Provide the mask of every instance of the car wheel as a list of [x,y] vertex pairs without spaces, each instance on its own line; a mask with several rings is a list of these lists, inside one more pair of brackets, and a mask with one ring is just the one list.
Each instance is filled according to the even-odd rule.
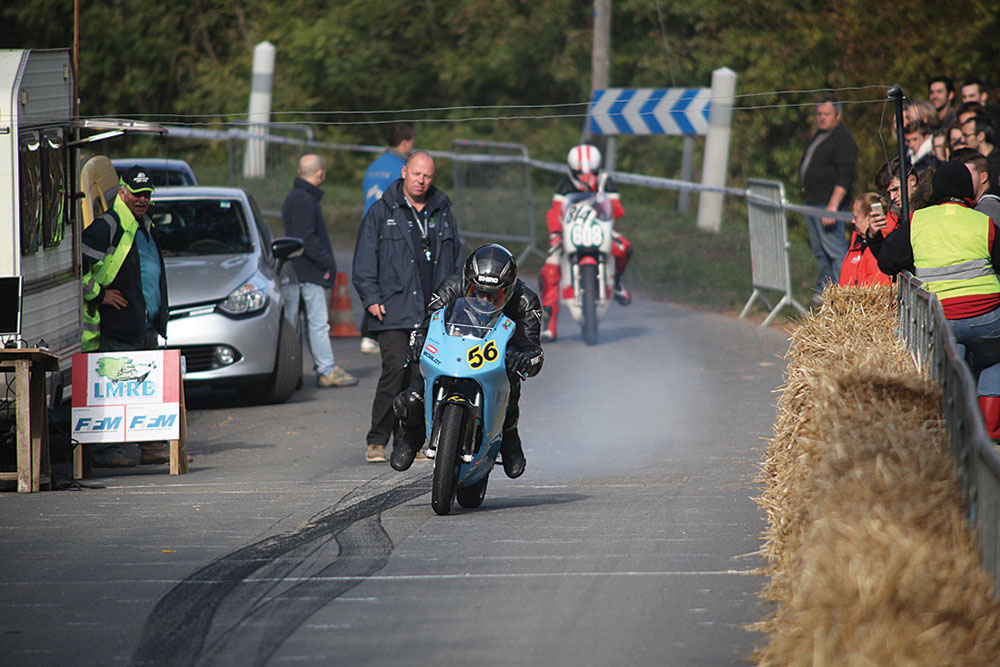
[[262,386],[242,388],[239,392],[250,402],[261,404],[278,404],[287,401],[301,383],[302,369],[302,342],[298,330],[282,315],[276,352],[275,367],[269,380]]

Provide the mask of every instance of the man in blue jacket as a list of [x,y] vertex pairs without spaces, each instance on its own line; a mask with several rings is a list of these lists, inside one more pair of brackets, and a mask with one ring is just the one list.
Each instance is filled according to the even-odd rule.
[[326,178],[325,162],[319,155],[305,155],[300,159],[297,176],[294,180],[293,187],[282,204],[282,219],[286,235],[300,238],[303,242],[303,254],[292,261],[298,279],[307,322],[307,338],[319,387],[334,387],[357,385],[358,379],[337,365],[329,338],[328,304],[327,291],[334,286],[337,271],[335,259],[320,204],[323,193],[319,186]]
[[463,263],[458,224],[453,215],[449,198],[432,185],[436,172],[434,160],[427,152],[418,151],[409,156],[401,175],[369,209],[360,226],[353,261],[353,283],[363,306],[372,317],[369,328],[378,335],[382,368],[373,402],[371,427],[366,437],[366,461],[386,462],[385,452],[391,434],[399,434],[399,424],[392,408],[393,398],[411,384],[419,370],[416,366],[407,369],[406,362],[411,334],[422,324],[427,304],[435,288],[446,278],[461,269]]
[[[413,127],[407,123],[397,123],[392,126],[388,139],[388,150],[378,157],[366,170],[363,179],[363,217],[375,202],[379,200],[391,184],[401,177],[403,167],[414,146],[415,134]],[[366,312],[364,316],[361,329],[362,337],[360,345],[360,352],[368,354],[377,354],[379,351],[377,342],[369,334],[368,326],[371,316]]]

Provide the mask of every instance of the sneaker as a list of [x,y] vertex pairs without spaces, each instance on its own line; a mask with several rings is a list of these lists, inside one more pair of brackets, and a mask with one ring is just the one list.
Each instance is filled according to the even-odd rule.
[[616,281],[615,287],[613,293],[614,300],[624,307],[631,303],[631,296],[629,291],[620,281]]
[[415,453],[414,461],[428,461],[432,460],[425,452],[425,451],[422,447]]
[[540,335],[540,339],[546,341],[552,341],[556,340],[556,336],[555,332],[551,329],[546,328],[541,331]]
[[325,375],[319,376],[316,384],[320,387],[340,387],[353,386],[358,384],[358,378],[352,375],[337,365],[331,372]]
[[368,443],[365,457],[367,462],[386,462],[385,449],[385,445],[369,444]]
[[377,354],[381,351],[378,343],[375,339],[368,337],[362,337],[360,343],[360,352],[364,354]]

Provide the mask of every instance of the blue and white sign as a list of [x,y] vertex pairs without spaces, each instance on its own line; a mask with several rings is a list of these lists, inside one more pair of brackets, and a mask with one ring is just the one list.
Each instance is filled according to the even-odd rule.
[[646,135],[657,134],[690,136],[707,134],[711,97],[711,88],[679,88],[657,89],[643,88],[639,89],[607,89],[594,91],[589,110],[589,129],[591,134],[606,135]]
[[134,442],[178,439],[180,428],[180,350],[153,350],[78,354],[73,357],[73,386],[72,427],[73,437],[80,442]]

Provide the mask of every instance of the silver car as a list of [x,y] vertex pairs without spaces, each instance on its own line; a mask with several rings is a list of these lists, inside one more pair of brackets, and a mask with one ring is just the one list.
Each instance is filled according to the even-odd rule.
[[163,254],[167,275],[169,310],[167,348],[181,349],[185,384],[205,384],[236,387],[247,400],[260,403],[281,403],[289,398],[302,381],[302,344],[299,326],[299,286],[289,259],[302,251],[301,239],[274,238],[256,202],[243,189],[216,187],[165,187],[155,190],[150,211],[154,224],[154,234]]
[[158,187],[163,186],[193,186],[198,184],[193,170],[185,160],[175,159],[142,157],[140,158],[116,158],[111,161],[119,176],[133,166],[140,166],[145,168],[151,173],[154,185]]

